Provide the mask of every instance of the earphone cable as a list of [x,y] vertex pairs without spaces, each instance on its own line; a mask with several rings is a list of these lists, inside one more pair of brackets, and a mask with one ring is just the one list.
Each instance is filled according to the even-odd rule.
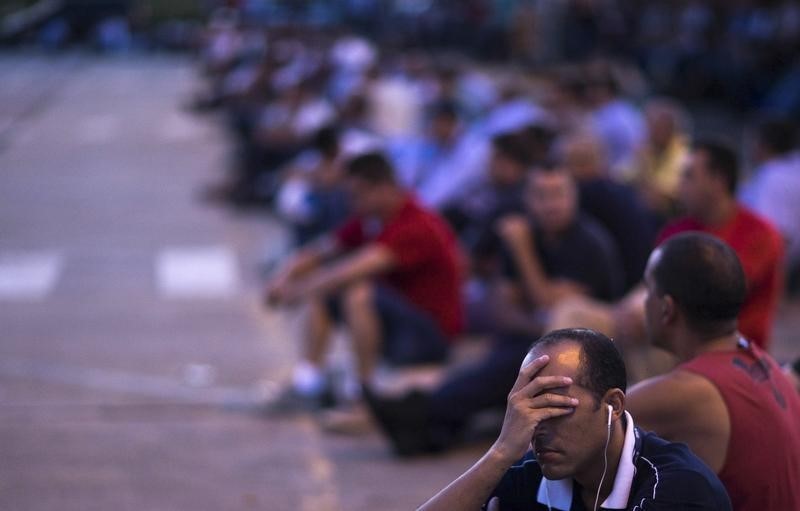
[[604,467],[600,482],[597,491],[593,511],[597,511],[598,507],[599,498],[603,483],[606,475],[607,467],[607,450],[609,445],[611,433],[611,427],[609,423],[607,437],[604,450]]

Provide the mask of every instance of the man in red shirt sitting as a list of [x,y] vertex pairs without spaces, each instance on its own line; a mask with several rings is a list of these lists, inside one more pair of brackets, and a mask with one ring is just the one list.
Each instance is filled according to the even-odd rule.
[[739,316],[739,329],[747,338],[763,348],[767,349],[774,315],[782,292],[782,276],[784,245],[781,235],[773,225],[736,201],[735,196],[738,172],[736,156],[728,147],[712,142],[695,143],[688,163],[684,170],[679,187],[681,201],[689,215],[666,226],[658,238],[657,245],[677,233],[688,231],[701,231],[717,236],[729,244],[737,254],[742,265],[747,282],[747,296]]
[[746,299],[745,275],[735,252],[718,238],[702,233],[684,233],[670,238],[652,253],[645,272],[647,295],[645,303],[647,331],[653,344],[674,354],[682,364],[672,371],[637,384],[627,393],[627,406],[641,426],[670,441],[686,443],[720,478],[730,495],[733,508],[739,511],[770,509],[800,509],[800,397],[773,358],[737,331],[737,317]]
[[295,368],[292,386],[284,396],[284,402],[317,406],[326,390],[323,368],[333,321],[342,318],[351,334],[361,382],[369,382],[381,356],[393,365],[407,365],[445,361],[450,343],[462,328],[461,273],[463,263],[455,237],[443,219],[419,205],[395,180],[392,167],[381,153],[369,153],[354,159],[348,164],[346,182],[356,214],[333,234],[301,248],[267,285],[267,299],[272,304],[308,303],[311,315],[306,328],[303,359]]
[[[735,196],[738,172],[738,163],[734,152],[721,143],[701,141],[694,144],[685,165],[679,186],[679,198],[687,216],[668,224],[658,236],[657,245],[681,232],[702,231],[719,237],[733,248],[742,263],[747,284],[747,296],[740,313],[739,328],[745,337],[764,349],[768,348],[773,319],[782,291],[783,241],[778,231],[768,222],[737,202]],[[639,285],[617,304],[610,306],[583,299],[576,299],[563,303],[554,315],[555,319],[550,328],[562,328],[579,325],[592,327],[628,344],[637,342],[644,337],[644,287]],[[634,374],[642,371],[629,361],[629,366]],[[652,369],[643,371],[653,373]]]

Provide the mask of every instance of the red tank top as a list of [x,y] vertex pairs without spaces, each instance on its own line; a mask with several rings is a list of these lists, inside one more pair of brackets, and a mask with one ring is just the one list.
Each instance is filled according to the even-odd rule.
[[800,511],[800,396],[773,359],[757,346],[742,339],[737,350],[705,353],[679,367],[702,376],[713,383],[719,391],[727,407],[731,423],[731,431],[726,460],[718,475],[729,493],[733,509],[738,511],[789,510]]

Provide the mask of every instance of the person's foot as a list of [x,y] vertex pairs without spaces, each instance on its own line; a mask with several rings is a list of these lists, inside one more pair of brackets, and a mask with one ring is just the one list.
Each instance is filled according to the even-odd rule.
[[428,412],[427,396],[419,391],[413,391],[400,398],[388,398],[378,396],[365,386],[363,393],[365,401],[381,429],[389,439],[396,454],[404,457],[443,451],[450,444],[450,438],[445,439],[436,433],[437,428],[432,427]]
[[305,413],[313,413],[333,406],[335,401],[331,392],[327,390],[316,394],[305,394],[298,391],[293,386],[288,386],[281,391],[276,397],[263,404],[259,407],[260,414],[268,417],[287,416]]

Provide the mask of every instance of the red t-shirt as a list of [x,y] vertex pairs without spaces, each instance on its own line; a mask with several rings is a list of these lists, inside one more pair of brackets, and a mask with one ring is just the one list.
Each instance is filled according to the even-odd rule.
[[766,350],[768,348],[773,319],[782,291],[783,254],[784,250],[783,241],[780,234],[772,225],[745,207],[737,206],[736,213],[731,221],[719,228],[710,228],[691,218],[680,219],[666,226],[658,236],[657,245],[674,235],[687,231],[702,231],[718,237],[730,245],[737,254],[743,267],[748,287],[748,293],[738,319],[740,332],[747,338]]
[[750,349],[742,345],[738,350],[705,353],[682,365],[678,368],[706,377],[719,390],[728,411],[731,427],[726,459],[718,475],[729,493],[735,511],[800,510],[800,396],[774,360],[762,350],[753,344]]
[[390,250],[396,259],[396,266],[389,272],[381,277],[383,281],[437,321],[443,332],[451,338],[461,332],[464,322],[461,296],[462,268],[460,250],[454,235],[444,220],[434,213],[424,209],[411,197],[407,197],[398,212],[383,225],[371,223],[369,219],[354,217],[335,232],[338,242],[347,249],[353,249],[371,242],[381,244]]

